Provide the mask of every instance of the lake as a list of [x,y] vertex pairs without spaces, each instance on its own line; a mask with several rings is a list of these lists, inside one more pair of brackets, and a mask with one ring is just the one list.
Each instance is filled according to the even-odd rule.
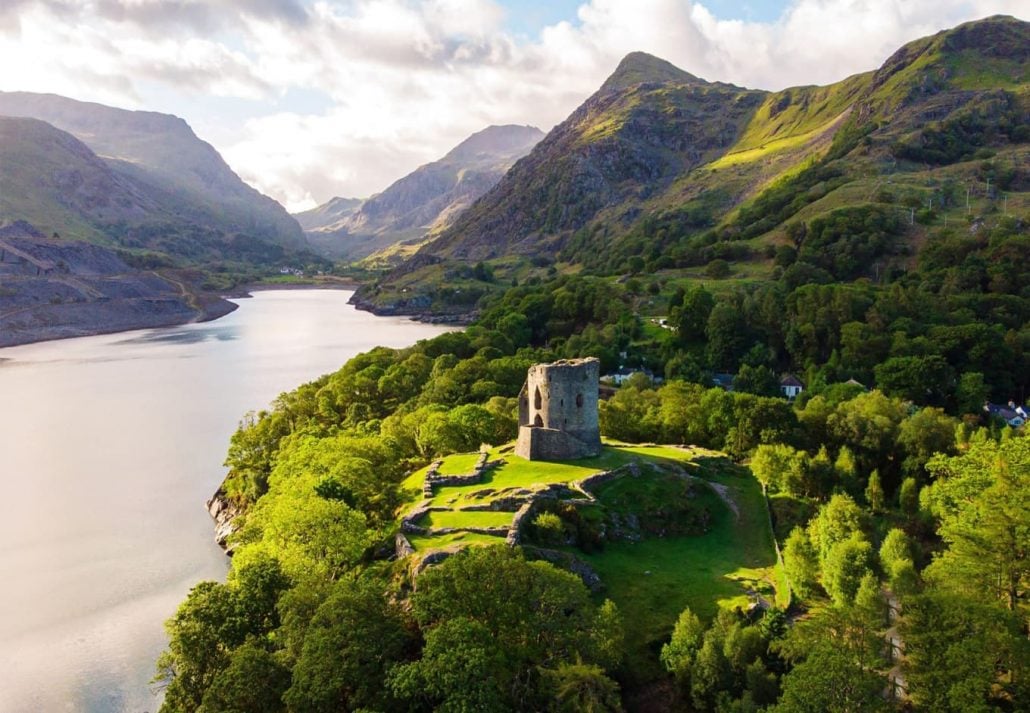
[[449,329],[361,312],[346,304],[352,292],[336,290],[258,291],[231,314],[215,322],[51,342],[0,349],[0,637],[0,711],[156,711],[159,700],[149,688],[156,658],[166,644],[163,624],[194,584],[205,579],[224,580],[228,560],[216,545],[205,503],[222,480],[228,439],[245,412],[266,407],[278,394],[340,367],[349,358],[376,345],[404,347]]

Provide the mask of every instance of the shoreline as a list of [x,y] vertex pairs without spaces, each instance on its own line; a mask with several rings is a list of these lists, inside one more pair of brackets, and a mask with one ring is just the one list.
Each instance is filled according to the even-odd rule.
[[244,299],[252,297],[252,292],[263,291],[290,290],[311,290],[316,289],[339,290],[345,291],[349,290],[356,291],[361,286],[360,282],[347,278],[331,278],[320,281],[276,283],[272,282],[260,282],[246,283],[218,293],[222,299]]

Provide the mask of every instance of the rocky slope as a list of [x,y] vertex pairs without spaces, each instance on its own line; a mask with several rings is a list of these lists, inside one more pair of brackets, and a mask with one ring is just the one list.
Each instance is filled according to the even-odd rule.
[[428,234],[435,234],[449,225],[476,199],[491,188],[518,159],[527,154],[544,135],[536,127],[507,125],[489,127],[469,137],[439,160],[425,165],[355,207],[352,199],[335,198],[325,205],[297,216],[312,243],[340,258],[359,259],[405,240],[417,240]]
[[232,303],[213,297],[199,295],[174,276],[131,268],[111,249],[88,243],[49,238],[25,222],[16,222],[0,227],[0,347],[43,340],[170,325],[215,318],[236,309]]
[[[990,171],[1005,173],[1009,192],[1024,190],[1030,116],[1030,23],[1007,17],[991,17],[908,43],[877,69],[825,87],[796,87],[768,93],[703,80],[642,52],[628,55],[604,85],[438,237],[383,280],[358,292],[357,303],[400,313],[450,308],[447,295],[461,286],[463,297],[490,287],[453,280],[469,262],[498,260],[497,267],[524,278],[511,264],[549,265],[557,261],[608,274],[626,272],[632,261],[640,261],[645,271],[703,266],[711,260],[766,261],[777,246],[791,245],[803,254],[826,248],[805,245],[805,224],[843,209],[869,209],[878,214],[899,214],[898,200],[915,207],[952,200],[952,184],[984,179],[982,161],[992,159]],[[863,267],[872,277],[889,263],[866,260]],[[905,245],[893,246],[902,270]]]
[[199,139],[185,121],[175,116],[151,112],[128,111],[53,95],[0,91],[0,115],[41,120],[76,137],[98,155],[111,171],[161,209],[163,219],[178,226],[191,226],[226,236],[243,236],[289,250],[300,250],[307,247],[301,227],[278,203],[250,187],[235,174],[212,146]]

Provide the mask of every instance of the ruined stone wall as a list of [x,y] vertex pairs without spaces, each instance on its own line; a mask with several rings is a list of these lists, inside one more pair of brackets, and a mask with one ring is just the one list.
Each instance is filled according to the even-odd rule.
[[598,455],[600,448],[599,436],[596,447],[583,441],[568,433],[559,430],[537,427],[521,426],[519,430],[518,439],[516,446],[516,454],[528,460],[558,461],[591,457]]

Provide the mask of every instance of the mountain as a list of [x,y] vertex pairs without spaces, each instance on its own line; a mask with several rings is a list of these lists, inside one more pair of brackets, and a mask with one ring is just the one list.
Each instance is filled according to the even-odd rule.
[[102,159],[79,139],[41,120],[0,116],[0,222],[26,221],[45,234],[66,239],[83,240],[138,254],[146,254],[164,264],[202,265],[226,261],[261,266],[278,265],[289,253],[283,244],[248,233],[228,230],[224,220],[205,212],[200,203],[186,201],[139,178],[138,172],[121,170],[123,163]]
[[304,226],[310,241],[340,258],[359,259],[405,240],[419,240],[427,234],[435,234],[447,227],[476,199],[491,188],[515,162],[527,153],[544,135],[538,128],[526,126],[506,125],[489,127],[470,136],[439,160],[422,166],[355,208],[352,199],[335,198],[327,204],[297,216]]
[[[833,261],[812,257],[822,252],[850,253],[848,270],[836,263],[828,278],[878,277],[886,270],[905,270],[933,227],[914,225],[919,207],[955,208],[960,186],[986,186],[989,178],[1013,196],[1027,190],[1030,131],[1030,23],[999,16],[967,24],[904,45],[879,68],[824,87],[806,86],[768,92],[705,81],[647,54],[628,55],[606,82],[439,236],[377,284],[359,291],[357,303],[386,311],[415,312],[450,309],[447,302],[460,292],[466,310],[474,294],[539,273],[555,263],[602,274],[696,268],[718,259],[743,265],[754,277],[771,275],[775,250],[785,245],[824,269]],[[896,228],[901,240],[875,240],[860,227],[847,229],[853,235],[828,245],[810,229],[866,216],[891,225],[904,214],[907,229]],[[475,279],[463,264],[495,260],[494,283]]]
[[626,204],[623,214],[604,217],[630,221],[640,212],[637,204],[668,188],[676,177],[727,152],[743,130],[746,122],[762,102],[763,93],[701,80],[657,58],[639,52],[628,55],[601,88],[541,142],[491,190],[425,250],[432,254],[471,260],[489,259],[510,252],[529,254],[563,233],[581,228],[606,209]]
[[[198,294],[182,281],[174,277],[131,267],[114,250],[94,244],[47,237],[23,220],[0,226],[0,347],[36,341],[177,324],[221,316],[236,308],[233,304],[216,297]],[[76,191],[76,200],[98,210],[133,210],[125,201],[134,199],[122,193],[106,201],[93,190],[108,187],[120,192],[118,185],[104,184],[101,172],[84,177]]]
[[361,207],[363,199],[335,197],[328,202],[308,211],[294,214],[294,217],[305,231],[316,231],[322,228],[330,227],[350,216]]
[[212,146],[198,138],[185,121],[177,117],[160,113],[124,110],[47,94],[0,92],[0,115],[41,120],[76,137],[102,159],[114,174],[160,209],[163,220],[221,233],[225,236],[245,236],[291,250],[302,250],[307,246],[300,226],[278,203],[247,185],[231,169]]

